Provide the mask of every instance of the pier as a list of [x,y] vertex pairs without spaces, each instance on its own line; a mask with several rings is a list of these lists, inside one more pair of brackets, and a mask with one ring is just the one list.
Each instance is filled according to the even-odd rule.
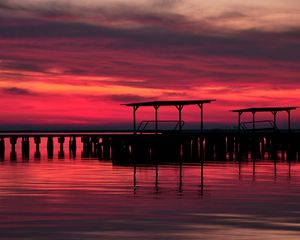
[[71,157],[75,159],[78,148],[82,149],[82,157],[91,157],[99,159],[111,160],[118,164],[145,163],[153,164],[157,161],[162,162],[178,162],[182,161],[187,162],[214,161],[243,161],[253,159],[287,160],[291,161],[295,160],[299,160],[300,148],[300,132],[292,131],[251,132],[225,131],[185,132],[162,132],[150,134],[116,133],[103,133],[99,132],[81,133],[63,133],[53,134],[44,133],[37,136],[36,133],[26,133],[26,135],[15,133],[6,134],[0,136],[0,159],[4,161],[5,150],[10,149],[11,160],[16,160],[16,143],[21,144],[22,160],[29,160],[29,148],[35,149],[35,158],[39,159],[41,155],[40,145],[42,140],[46,144],[47,156],[51,160],[57,152],[60,159],[64,159],[64,152],[68,150]]
[[[133,131],[59,132],[0,132],[0,160],[5,160],[5,145],[10,143],[10,159],[16,161],[16,143],[21,140],[22,160],[29,161],[30,143],[35,145],[34,159],[41,159],[40,147],[41,141],[45,138],[48,159],[53,159],[57,152],[58,159],[64,159],[66,149],[69,149],[70,159],[76,159],[77,150],[81,144],[81,154],[82,158],[92,158],[110,160],[117,164],[124,164],[168,162],[180,162],[227,161],[244,161],[256,159],[285,160],[290,161],[299,160],[300,150],[300,131],[293,130],[291,126],[291,112],[298,107],[283,107],[251,108],[231,110],[238,114],[238,128],[229,130],[204,130],[204,105],[215,101],[207,99],[208,100],[168,101],[158,101],[122,104],[133,109]],[[200,121],[199,128],[194,130],[187,130],[183,128],[184,121],[182,117],[182,111],[186,105],[193,105],[200,110],[199,117]],[[155,110],[154,120],[142,120],[137,128],[136,113],[140,107],[151,107]],[[168,120],[158,120],[158,110],[162,107],[175,107],[178,111],[178,119]],[[277,112],[287,112],[287,130],[282,130],[278,128],[276,120]],[[256,121],[255,115],[260,112],[271,112],[273,116],[273,121]],[[161,121],[175,124],[175,128],[171,130],[164,130],[158,125]],[[252,113],[252,121],[241,122],[241,116],[245,113]],[[267,128],[257,128],[256,123],[267,122],[271,125]],[[148,129],[142,125],[154,123],[154,129]],[[249,124],[253,125],[250,129],[241,126]]]

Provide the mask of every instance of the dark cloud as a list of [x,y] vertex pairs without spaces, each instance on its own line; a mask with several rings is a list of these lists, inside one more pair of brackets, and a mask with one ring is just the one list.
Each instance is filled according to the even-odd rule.
[[[110,14],[103,10],[105,18],[103,25],[94,25],[62,20],[51,20],[43,18],[39,20],[3,17],[5,23],[0,24],[0,59],[4,60],[0,67],[18,72],[28,71],[54,75],[95,76],[109,76],[115,78],[113,84],[128,86],[171,89],[190,89],[214,82],[220,82],[229,84],[238,83],[264,82],[285,84],[299,82],[300,48],[300,29],[293,29],[283,32],[264,32],[255,30],[227,32],[212,30],[207,22],[189,23],[185,17],[173,14],[156,13],[138,10],[132,12],[126,7],[121,11],[118,5]],[[114,21],[114,16],[116,21],[131,21],[142,24],[134,28],[108,26],[105,21]],[[103,81],[99,80],[75,82],[71,78],[63,80],[79,84],[102,85]],[[238,12],[226,12],[223,17],[236,17],[243,14]],[[56,68],[60,68],[62,73],[50,71]],[[199,31],[194,31],[196,24]],[[188,27],[183,30],[184,25]]]
[[30,91],[26,89],[22,88],[15,87],[11,87],[9,88],[5,88],[1,89],[2,92],[6,94],[13,95],[20,95],[24,96],[28,95],[32,95],[34,94]]
[[115,95],[97,96],[89,96],[88,98],[89,100],[98,102],[101,101],[105,101],[121,103],[126,103],[137,102],[150,101],[155,100],[154,98],[144,97],[138,95],[128,94],[117,94],[119,95],[113,94]]
[[[38,24],[24,23],[20,20],[16,20],[20,23],[13,26],[0,25],[0,35],[2,39],[36,39],[36,41],[42,41],[50,38],[54,39],[71,38],[75,39],[82,38],[93,40],[91,47],[98,48],[103,46],[103,40],[107,39],[105,47],[112,49],[142,50],[146,53],[150,51],[160,53],[168,53],[174,58],[176,53],[177,57],[182,59],[185,55],[204,56],[219,56],[243,58],[254,59],[266,59],[290,61],[300,61],[300,29],[295,29],[285,32],[271,33],[273,32],[247,31],[218,35],[207,32],[195,33],[187,31],[181,32],[164,29],[163,24],[159,27],[145,27],[133,29],[129,29],[110,27],[96,26],[80,23],[68,23],[62,22],[42,21]],[[163,21],[159,15],[156,21]],[[147,15],[142,17],[147,20]]]
[[33,63],[26,63],[22,62],[19,60],[14,61],[8,60],[10,61],[4,61],[0,62],[0,67],[9,70],[27,71],[36,72],[40,72],[44,71],[44,68],[37,62]]
[[124,23],[128,24],[130,23],[155,26],[168,26],[168,25],[179,28],[179,26],[185,18],[179,14],[170,12],[173,7],[182,2],[181,0],[167,1],[169,0],[153,0],[155,1],[150,1],[141,5],[124,1],[125,2],[111,3],[107,4],[99,2],[98,3],[82,5],[66,1],[54,1],[41,3],[37,3],[29,1],[19,2],[18,3],[7,1],[0,3],[0,14],[2,10],[5,13],[10,12],[9,16],[15,16],[19,18],[22,12],[28,19],[28,15],[33,19],[44,20],[48,19],[53,20],[58,20],[68,22],[94,22],[95,24],[104,26],[119,23]]

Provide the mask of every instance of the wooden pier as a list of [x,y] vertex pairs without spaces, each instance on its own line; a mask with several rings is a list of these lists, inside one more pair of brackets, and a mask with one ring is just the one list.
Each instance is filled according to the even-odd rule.
[[[276,160],[278,159],[290,161],[299,159],[300,147],[300,132],[296,131],[291,128],[291,111],[296,110],[298,107],[282,107],[250,108],[234,110],[232,111],[238,113],[238,128],[234,130],[209,131],[204,129],[204,105],[212,102],[216,100],[203,99],[205,100],[167,101],[160,101],[144,102],[124,104],[124,105],[133,109],[133,131],[128,131],[76,132],[12,132],[0,133],[0,160],[4,160],[5,156],[5,144],[9,144],[4,139],[8,139],[11,146],[10,160],[16,160],[16,147],[17,141],[21,141],[22,149],[22,160],[29,160],[30,144],[30,139],[33,138],[35,146],[35,159],[40,157],[40,150],[41,138],[47,138],[47,154],[49,159],[54,158],[54,147],[58,143],[58,158],[64,158],[64,147],[67,139],[70,156],[72,158],[76,158],[76,150],[78,144],[82,143],[82,157],[87,158],[110,159],[115,163],[120,164],[143,163],[172,162],[192,162],[215,161],[239,161],[253,159],[269,159]],[[162,130],[159,125],[158,114],[158,109],[162,107],[175,107],[178,111],[178,120],[173,130]],[[182,112],[185,106],[194,106],[200,110],[200,122],[198,130],[188,131],[183,129],[184,122],[182,116]],[[151,130],[137,128],[136,113],[140,107],[151,107],[155,109],[154,120],[141,121],[147,124],[153,122],[155,127]],[[255,115],[262,112],[271,112],[273,116],[271,128],[263,129],[257,128],[256,124]],[[287,112],[288,126],[287,130],[279,130],[277,126],[277,112]],[[244,113],[252,113],[252,122],[247,122],[252,125],[252,129],[242,128],[241,115]],[[53,141],[57,138],[57,143]],[[174,123],[174,119],[170,122]]]
[[[42,138],[46,138],[48,158],[54,158],[54,146],[57,146],[58,154],[58,158],[64,158],[64,151],[68,148],[71,155],[76,156],[77,145],[81,143],[82,157],[91,157],[101,159],[108,159],[120,164],[140,163],[173,162],[230,161],[241,161],[253,159],[265,159],[294,161],[299,159],[300,147],[300,132],[292,131],[258,132],[250,132],[227,131],[187,132],[166,132],[141,134],[125,133],[98,133],[94,132],[76,133],[8,133],[0,135],[0,159],[4,160],[5,150],[10,149],[11,155],[11,160],[15,159],[16,146],[17,142],[21,141],[22,160],[29,160],[30,143],[34,143],[35,157],[40,157],[40,144]],[[7,143],[11,147],[5,146]]]

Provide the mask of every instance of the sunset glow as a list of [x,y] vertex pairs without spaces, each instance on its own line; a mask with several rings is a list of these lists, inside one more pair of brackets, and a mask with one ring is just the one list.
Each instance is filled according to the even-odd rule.
[[[243,1],[233,0],[204,1],[192,0],[134,0],[130,1],[120,0],[101,1],[91,0],[5,0],[0,2],[0,66],[1,122],[2,126],[46,125],[57,126],[63,125],[98,126],[113,127],[116,123],[131,125],[132,110],[119,104],[137,101],[195,99],[214,99],[218,100],[205,108],[205,117],[208,123],[214,126],[233,126],[236,122],[236,115],[229,110],[246,107],[285,106],[300,106],[300,1],[290,0],[283,1],[275,0],[247,0]],[[183,114],[192,122],[198,121],[199,113],[187,107]],[[154,117],[152,108],[139,111],[138,120]],[[177,118],[176,110],[167,108],[160,114],[169,118]],[[293,113],[293,126],[300,126],[300,111]]]

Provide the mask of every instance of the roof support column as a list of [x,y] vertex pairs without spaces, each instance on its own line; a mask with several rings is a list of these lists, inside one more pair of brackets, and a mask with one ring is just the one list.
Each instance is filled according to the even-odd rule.
[[155,105],[154,107],[155,111],[155,132],[157,135],[158,131],[158,113],[159,105]]
[[257,112],[253,111],[252,112],[252,127],[253,133],[255,130],[255,113]]
[[136,112],[139,107],[139,106],[134,105],[133,108],[133,126],[134,134],[136,134]]
[[176,105],[177,110],[178,108],[179,116],[179,131],[183,130],[182,129],[182,113],[183,105]]
[[288,116],[288,130],[290,133],[291,129],[291,114],[290,116],[291,111],[289,110],[287,110]]
[[238,112],[238,129],[240,133],[241,127],[241,116],[243,112]]
[[203,132],[203,103],[199,103],[201,104],[198,104],[198,106],[200,109],[200,122],[201,120],[200,124],[200,129],[202,134]]
[[274,130],[276,130],[277,126],[277,111],[272,111],[273,116],[274,118],[273,122],[274,126]]

